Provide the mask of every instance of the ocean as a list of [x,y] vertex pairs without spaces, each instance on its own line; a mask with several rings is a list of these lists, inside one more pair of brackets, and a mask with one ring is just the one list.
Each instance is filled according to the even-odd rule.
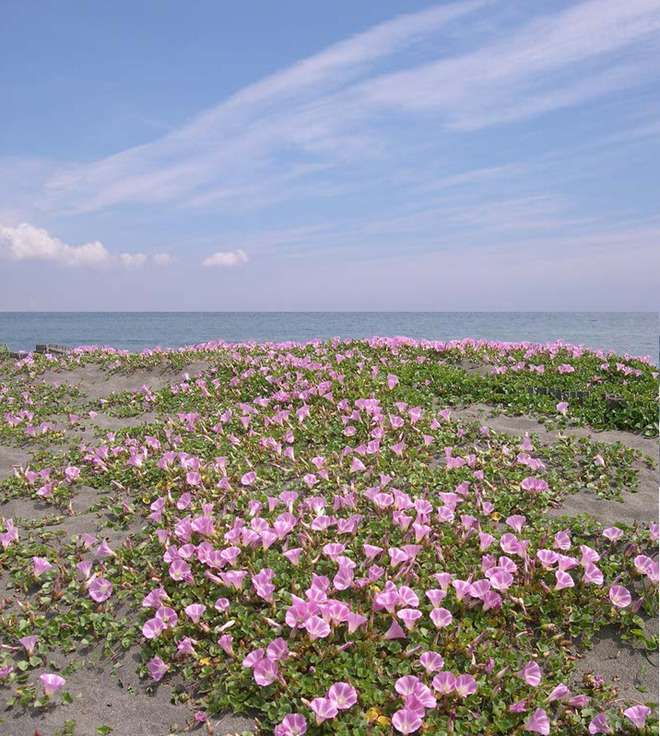
[[448,341],[453,339],[472,338],[515,342],[524,341],[545,343],[561,339],[568,343],[635,356],[650,356],[657,364],[660,337],[658,313],[623,313],[419,312],[201,312],[0,312],[0,342],[13,350],[33,350],[37,343],[56,343],[71,347],[83,345],[106,345],[133,351],[157,347],[175,347],[219,339],[229,342],[264,342],[304,341],[337,337],[364,338],[374,336],[406,336],[410,338]]

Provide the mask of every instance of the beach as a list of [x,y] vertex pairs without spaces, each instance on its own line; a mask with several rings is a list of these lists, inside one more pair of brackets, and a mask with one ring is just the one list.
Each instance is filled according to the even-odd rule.
[[[658,368],[651,363],[562,344],[520,345],[470,340],[445,343],[375,337],[365,341],[229,345],[211,342],[183,349],[136,353],[88,348],[1,361],[0,516],[3,548],[0,560],[0,674],[1,727],[11,736],[102,733],[159,736],[192,728],[216,733],[294,733],[293,716],[304,718],[308,733],[413,733],[423,726],[441,734],[450,722],[483,729],[470,713],[480,712],[496,734],[515,728],[565,734],[600,715],[627,729],[641,716],[657,729]],[[57,672],[66,682],[48,699],[41,695],[40,677]]]

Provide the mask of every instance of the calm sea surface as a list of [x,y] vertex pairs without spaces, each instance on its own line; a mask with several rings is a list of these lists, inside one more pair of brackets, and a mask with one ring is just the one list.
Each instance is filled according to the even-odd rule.
[[469,337],[505,341],[549,342],[558,339],[595,349],[611,349],[620,354],[649,355],[658,363],[659,333],[658,313],[464,313],[450,312],[428,313],[411,312],[253,313],[244,312],[178,313],[156,312],[30,313],[2,312],[0,316],[0,344],[6,343],[13,350],[32,350],[37,343],[57,343],[72,347],[83,345],[107,345],[133,351],[159,346],[173,347],[220,339],[230,342],[257,341],[302,341],[338,337],[404,336],[444,341]]

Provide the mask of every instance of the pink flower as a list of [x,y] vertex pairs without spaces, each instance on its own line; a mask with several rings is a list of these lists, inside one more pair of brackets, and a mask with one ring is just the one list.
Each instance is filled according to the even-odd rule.
[[58,675],[54,674],[44,674],[40,676],[43,686],[44,693],[46,698],[50,698],[56,692],[66,684],[66,680]]
[[393,389],[399,382],[399,380],[397,376],[393,374],[388,374],[387,380],[389,389]]
[[451,693],[455,690],[456,678],[451,672],[441,672],[433,678],[432,684],[434,689],[441,694],[445,695]]
[[468,674],[464,674],[455,679],[455,690],[458,696],[464,698],[476,692],[477,688],[476,682],[472,676]]
[[540,493],[544,491],[548,490],[549,486],[545,481],[532,477],[527,477],[520,484],[523,489],[531,493]]
[[80,469],[75,466],[70,466],[65,469],[65,477],[67,482],[71,483],[79,477],[80,473]]
[[610,600],[614,606],[621,608],[627,607],[632,602],[631,594],[626,587],[615,585],[610,588],[609,595]]
[[176,626],[178,619],[178,615],[172,608],[165,606],[160,606],[156,613],[156,617],[162,624],[164,629],[171,629]]
[[95,557],[102,559],[105,558],[115,556],[114,552],[109,546],[107,540],[104,539],[95,551]]
[[325,620],[317,616],[310,616],[304,623],[304,627],[312,640],[327,637],[331,632],[331,628]]
[[357,701],[357,691],[348,683],[339,682],[331,686],[327,693],[327,698],[335,705],[338,710],[342,710],[347,709],[354,705]]
[[287,643],[282,637],[278,637],[269,644],[266,649],[266,656],[273,661],[285,661],[290,656]]
[[218,643],[228,656],[234,656],[233,647],[233,638],[231,635],[225,634],[218,639]]
[[159,682],[167,672],[169,670],[169,666],[159,657],[153,657],[147,665],[147,668],[155,682]]
[[165,627],[162,621],[158,618],[154,617],[146,621],[142,628],[142,633],[145,638],[149,639],[153,639],[157,638],[161,634]]
[[280,724],[274,728],[273,736],[303,736],[307,730],[307,724],[303,715],[299,714],[291,714],[284,717],[281,724]]
[[279,670],[276,664],[271,659],[263,658],[253,667],[253,675],[256,683],[263,687],[271,684],[279,677]]
[[243,486],[253,486],[257,478],[257,474],[253,471],[249,471],[251,472],[246,473],[242,476],[240,481]]
[[402,638],[406,638],[406,634],[405,632],[395,619],[393,619],[390,627],[384,636],[385,639],[390,640]]
[[29,636],[19,639],[19,641],[25,648],[28,656],[32,656],[37,642],[39,637],[32,635],[34,636]]
[[444,665],[444,660],[442,656],[435,652],[426,652],[420,656],[420,663],[424,668],[428,674],[441,670]]
[[189,618],[195,623],[198,623],[206,609],[206,606],[202,604],[191,604],[184,609],[184,611]]
[[53,566],[49,561],[44,558],[33,556],[32,559],[34,567],[34,576],[37,577],[48,570],[52,568]]
[[550,733],[550,723],[547,715],[544,710],[539,708],[535,711],[525,724],[525,730],[530,731],[548,736]]
[[422,617],[422,612],[418,610],[410,608],[405,608],[407,609],[402,609],[397,612],[397,616],[401,619],[408,630],[413,630],[416,620]]
[[535,687],[541,684],[542,676],[542,671],[536,662],[530,660],[518,674],[518,677],[523,680],[528,684]]
[[350,472],[352,473],[366,470],[366,466],[359,459],[354,457],[351,464],[350,468]]
[[434,625],[439,628],[443,628],[449,626],[453,619],[451,612],[444,608],[436,608],[431,611],[430,617]]
[[566,416],[569,404],[566,402],[559,402],[556,406],[557,411],[559,411],[562,415]]
[[260,648],[253,651],[244,658],[241,665],[245,668],[254,668],[264,657],[264,650]]
[[418,730],[422,725],[422,719],[416,712],[408,708],[404,708],[395,712],[392,717],[392,724],[399,733],[406,734],[410,734]]
[[602,572],[597,566],[590,562],[584,566],[583,582],[598,585],[602,585],[604,581],[604,577]]
[[422,724],[422,720],[417,713],[409,708],[403,708],[397,711],[392,717],[392,724],[397,731],[404,734],[413,733],[419,729]]
[[505,591],[510,587],[514,580],[512,574],[501,568],[493,568],[485,573],[489,578],[491,586],[496,590]]
[[588,729],[590,734],[608,734],[612,733],[612,730],[607,723],[606,717],[606,713],[600,713],[592,719],[589,725]]
[[568,588],[574,587],[575,584],[572,578],[567,572],[561,571],[556,571],[555,573],[556,581],[555,590],[559,591],[563,589]]
[[561,683],[556,687],[555,687],[547,698],[547,702],[553,702],[556,700],[564,698],[571,695],[569,688],[565,684]]
[[420,684],[419,678],[412,675],[407,675],[398,679],[395,684],[395,689],[398,694],[406,697],[415,693],[417,688]]
[[96,602],[100,603],[106,600],[111,596],[113,588],[112,584],[107,580],[101,577],[94,576],[90,581],[88,585],[89,593],[90,597]]
[[630,720],[639,730],[645,727],[647,717],[652,713],[651,709],[645,706],[635,706],[629,708],[624,711],[624,716]]
[[603,535],[611,541],[615,542],[623,535],[623,530],[616,527],[609,527],[603,531]]
[[431,589],[426,592],[426,595],[429,599],[431,603],[434,607],[440,607],[440,604],[447,594],[446,591],[439,589]]
[[314,712],[316,718],[316,722],[318,726],[326,720],[336,717],[338,710],[335,704],[327,698],[316,698],[311,701],[309,708]]

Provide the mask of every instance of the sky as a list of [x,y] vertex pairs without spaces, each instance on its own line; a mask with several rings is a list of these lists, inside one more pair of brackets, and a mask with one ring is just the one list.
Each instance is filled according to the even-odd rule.
[[399,1],[311,3],[307,0],[220,2],[213,0],[92,3],[3,0],[0,64],[0,311],[243,311],[659,311],[660,284],[660,0],[606,0],[530,2],[526,0]]

